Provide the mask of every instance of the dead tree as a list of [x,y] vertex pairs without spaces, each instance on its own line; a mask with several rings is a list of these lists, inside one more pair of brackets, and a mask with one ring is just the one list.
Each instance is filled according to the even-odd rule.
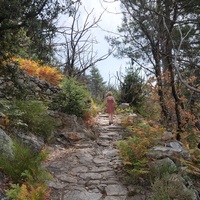
[[60,66],[66,76],[73,77],[78,77],[84,74],[86,70],[93,66],[98,62],[104,60],[110,56],[112,52],[109,52],[101,56],[98,56],[98,52],[94,50],[94,45],[98,43],[93,36],[91,31],[97,28],[103,14],[102,12],[98,18],[93,17],[92,19],[92,15],[94,11],[88,12],[84,9],[85,14],[86,12],[86,16],[83,20],[83,16],[80,11],[81,7],[80,3],[75,7],[70,19],[71,19],[67,26],[60,27],[58,33],[58,37],[62,38],[63,41],[59,43],[56,43],[56,45],[59,49],[60,55],[64,61]]

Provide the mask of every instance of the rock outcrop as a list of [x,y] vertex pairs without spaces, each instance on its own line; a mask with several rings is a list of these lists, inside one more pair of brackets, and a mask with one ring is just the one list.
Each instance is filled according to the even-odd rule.
[[13,143],[11,138],[0,128],[0,154],[2,154],[9,158],[12,158],[13,156],[13,152],[12,147]]
[[58,143],[63,144],[66,146],[71,144],[71,142],[82,140],[95,139],[96,139],[98,135],[98,131],[90,128],[86,125],[85,121],[82,119],[74,115],[68,115],[64,113],[56,111],[49,111],[49,115],[55,119],[56,129],[56,130],[50,137],[48,141],[49,143],[53,143],[57,142]]
[[13,64],[11,64],[7,66],[6,70],[4,70],[4,73],[1,73],[0,78],[0,99],[5,99],[10,100],[14,97],[19,97],[22,99],[30,99],[28,98],[37,99],[50,99],[59,91],[59,87],[54,86],[44,80],[40,80],[36,77],[26,75],[24,71],[17,66]]
[[171,199],[200,200],[199,192],[194,186],[191,180],[187,174],[187,165],[185,165],[185,161],[191,161],[191,158],[189,150],[187,150],[183,143],[175,140],[172,133],[168,132],[164,132],[161,138],[160,144],[153,147],[149,149],[148,156],[153,161],[149,163],[150,172],[153,178],[154,176],[153,190],[156,190],[156,188],[160,188],[164,191],[168,191]]

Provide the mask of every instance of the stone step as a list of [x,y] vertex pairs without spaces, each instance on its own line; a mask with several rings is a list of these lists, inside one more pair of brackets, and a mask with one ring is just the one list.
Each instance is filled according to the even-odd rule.
[[[98,138],[95,140],[81,140],[74,143],[70,151],[66,147],[66,150],[60,149],[60,150],[55,147],[55,150],[60,151],[60,155],[56,154],[53,158],[49,160],[49,163],[45,165],[54,177],[49,183],[52,192],[51,195],[51,200],[132,200],[137,200],[129,196],[130,189],[122,183],[120,179],[123,173],[121,169],[122,163],[118,155],[119,150],[116,147],[116,141],[122,139],[122,135],[124,132],[124,128],[123,128],[115,122],[116,124],[109,126],[108,123],[108,114],[102,114],[98,116],[100,131]],[[137,198],[139,200],[144,198]]]

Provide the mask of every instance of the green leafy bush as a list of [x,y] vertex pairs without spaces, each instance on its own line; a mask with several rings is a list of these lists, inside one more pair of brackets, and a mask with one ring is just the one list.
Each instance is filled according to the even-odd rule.
[[45,102],[34,100],[17,100],[13,101],[1,101],[0,104],[0,112],[1,112],[6,116],[8,116],[9,121],[8,125],[18,127],[25,127],[31,132],[36,135],[37,135],[41,136],[45,138],[48,137],[55,127],[55,125],[54,121],[52,117],[48,115],[48,107],[43,103]]
[[49,196],[48,189],[46,185],[42,185],[40,184],[35,186],[23,184],[21,186],[18,184],[12,184],[12,188],[9,190],[7,190],[7,197],[12,198],[12,200],[43,200],[50,199]]
[[147,150],[144,143],[143,144],[141,143],[139,138],[137,137],[130,137],[125,141],[119,141],[117,144],[117,145],[120,150],[119,156],[123,159],[124,169],[128,172],[130,176],[136,178],[144,174],[148,173],[147,163],[148,161],[146,157],[145,156]]
[[152,167],[150,171],[150,176],[153,183],[155,180],[156,179],[163,179],[166,175],[170,175],[176,173],[177,173],[177,167],[171,163],[169,162],[163,161],[163,163],[161,164],[157,164],[156,167]]
[[12,100],[12,102],[8,100],[1,100],[0,103],[0,109],[1,115],[3,114],[5,116],[12,116],[12,119],[17,120],[15,119],[21,118],[19,117],[23,114],[17,107],[14,100],[13,102]]
[[126,69],[126,75],[125,73],[123,84],[122,84],[120,89],[121,91],[121,96],[120,101],[130,103],[130,105],[135,107],[138,108],[142,106],[142,103],[145,95],[144,90],[144,84],[145,86],[144,80],[141,76],[140,74],[141,70],[140,68],[136,69],[132,68],[134,67],[130,67]]
[[85,87],[79,84],[76,80],[72,78],[67,78],[69,79],[64,79],[61,86],[61,90],[55,98],[51,106],[52,108],[56,110],[60,110],[62,112],[69,114],[73,114],[77,116],[82,117],[84,114],[88,109],[90,105],[87,102],[87,101],[90,97],[88,92],[85,88]]
[[124,167],[125,169],[133,179],[149,173],[148,160],[147,156],[146,155],[148,151],[148,149],[156,144],[158,140],[158,136],[160,136],[163,131],[163,129],[155,126],[156,127],[151,127],[147,122],[143,121],[136,122],[132,121],[131,122],[132,125],[130,125],[129,121],[128,117],[125,121],[122,121],[122,123],[126,128],[126,124],[127,125],[129,132],[129,137],[124,140],[120,141],[118,141],[117,146],[120,150],[119,154],[123,161]]
[[152,185],[152,189],[153,193],[152,200],[169,200],[173,199],[180,200],[185,200],[196,199],[195,196],[195,191],[191,188],[189,188],[185,187],[184,182],[185,182],[183,178],[183,177],[180,176],[180,174],[174,174],[172,175],[168,173],[165,173],[162,178],[156,178],[153,184]]
[[22,115],[20,117],[21,120],[28,125],[28,129],[32,132],[37,135],[43,136],[45,138],[49,136],[52,131],[53,131],[55,126],[53,118],[48,115],[47,109],[48,107],[41,101],[33,100],[31,101],[17,101],[16,104],[17,108],[22,112]]
[[44,168],[42,168],[41,163],[47,158],[47,154],[43,152],[42,152],[38,154],[35,153],[30,149],[28,147],[17,141],[13,141],[13,147],[12,145],[13,151],[13,155],[14,155],[12,159],[8,159],[5,155],[0,155],[0,167],[4,172],[6,174],[14,180],[14,181],[19,182],[20,179],[22,181],[20,182],[26,181],[34,183],[35,182],[43,181],[50,178],[49,174],[48,174]]

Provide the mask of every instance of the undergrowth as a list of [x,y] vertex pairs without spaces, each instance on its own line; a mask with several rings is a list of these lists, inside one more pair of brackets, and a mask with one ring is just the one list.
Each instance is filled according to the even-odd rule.
[[87,103],[88,103],[88,108],[84,113],[82,117],[83,119],[89,127],[92,127],[95,123],[95,121],[96,123],[95,118],[100,111],[101,111],[101,107],[95,103],[93,99],[89,99]]
[[162,177],[163,178],[157,177],[152,185],[153,195],[152,200],[169,200],[173,199],[180,200],[190,200],[195,199],[195,194],[193,189],[191,188],[186,188],[183,183],[183,177],[179,174],[174,174],[164,173]]
[[149,172],[148,165],[148,159],[146,155],[147,153],[149,148],[155,145],[158,141],[158,136],[159,136],[163,133],[163,129],[156,126],[154,127],[149,125],[147,121],[143,120],[135,120],[135,122],[133,118],[131,121],[129,117],[122,121],[122,125],[126,126],[126,128],[129,133],[128,132],[128,137],[121,141],[118,141],[117,145],[120,151],[119,155],[122,159],[123,160],[124,168],[129,175],[130,175],[132,179],[136,179],[144,174],[148,174]]
[[191,177],[200,177],[200,170],[199,166],[200,160],[200,151],[197,147],[199,140],[196,134],[183,133],[181,142],[183,143],[186,148],[190,151],[192,160],[188,161],[182,159],[176,160],[185,168],[178,169],[172,165],[161,165],[161,167],[156,166],[153,171],[150,167],[151,160],[147,157],[147,152],[148,154],[150,148],[160,143],[161,136],[165,129],[161,127],[158,123],[152,121],[148,121],[142,118],[138,117],[134,117],[130,115],[123,116],[121,123],[123,127],[125,127],[127,133],[124,136],[124,140],[118,141],[117,146],[119,149],[119,155],[123,161],[124,169],[128,175],[126,179],[129,183],[134,183],[139,180],[144,180],[142,181],[152,186],[152,200],[168,200],[172,199],[183,200],[194,199],[195,195],[195,188],[187,187],[182,183],[187,183],[186,179],[190,180]]
[[55,125],[54,121],[52,117],[48,115],[48,108],[45,104],[44,102],[35,100],[27,101],[19,101],[19,100],[15,102],[17,107],[22,113],[22,116],[21,114],[20,118],[23,122],[23,123],[27,124],[29,130],[35,134],[43,137],[46,138],[51,134],[55,127]]
[[0,101],[0,109],[3,114],[5,119],[7,119],[6,124],[5,122],[3,128],[7,128],[5,126],[9,127],[19,127],[23,129],[25,129],[31,132],[36,135],[46,138],[51,134],[55,127],[55,125],[54,121],[52,117],[48,115],[48,108],[45,104],[44,102],[36,100],[13,100],[12,102],[7,100],[3,100],[5,101]]
[[83,117],[90,107],[90,104],[88,104],[88,99],[90,99],[90,97],[89,93],[84,86],[79,84],[74,78],[64,78],[61,84],[61,89],[58,93],[54,98],[52,104],[49,106],[54,110],[58,110],[64,113],[72,115],[76,115],[78,117]]
[[42,167],[42,162],[46,160],[47,154],[43,151],[37,154],[27,147],[18,141],[14,141],[12,148],[13,153],[13,157],[9,159],[4,155],[0,155],[0,168],[8,177],[12,178],[13,184],[11,184],[11,189],[7,191],[7,196],[15,200],[44,200],[47,193],[48,188],[45,181],[51,179],[51,175]]

